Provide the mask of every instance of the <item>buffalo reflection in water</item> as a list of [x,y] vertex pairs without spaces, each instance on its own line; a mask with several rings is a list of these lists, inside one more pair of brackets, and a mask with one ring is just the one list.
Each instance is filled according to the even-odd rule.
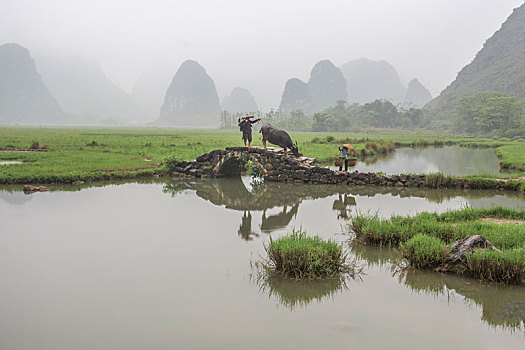
[[[338,195],[331,208],[336,211],[338,219],[349,220],[351,216],[351,208],[356,206],[356,196],[362,196],[371,197],[388,194],[402,198],[407,197],[415,197],[424,198],[429,201],[439,203],[460,196],[471,198],[485,198],[502,194],[480,190],[451,189],[403,188],[380,186],[355,186],[328,184],[319,185],[275,182],[263,182],[248,190],[240,177],[223,178],[178,180],[173,180],[165,183],[163,191],[174,196],[186,190],[194,190],[197,196],[214,204],[242,212],[238,234],[244,239],[251,239],[257,235],[252,227],[253,212],[262,212],[260,232],[269,233],[286,227],[297,214],[301,203],[306,200],[313,200]],[[270,215],[268,213],[271,208],[282,208],[278,213]]]
[[[253,211],[262,212],[261,217],[260,232],[270,233],[288,226],[293,218],[297,216],[300,204],[305,200],[329,197],[350,189],[346,186],[327,185],[319,186],[310,186],[302,184],[286,183],[262,183],[255,186],[251,191],[247,189],[240,177],[225,178],[204,180],[179,180],[166,183],[162,191],[175,195],[185,190],[194,190],[199,197],[219,206],[224,206],[229,209],[237,210],[242,212],[241,222],[238,231],[239,236],[247,241],[258,235],[252,228]],[[355,199],[344,193],[343,206],[355,205]],[[276,213],[269,214],[269,210],[275,208],[282,208]],[[346,210],[343,215],[348,217]]]

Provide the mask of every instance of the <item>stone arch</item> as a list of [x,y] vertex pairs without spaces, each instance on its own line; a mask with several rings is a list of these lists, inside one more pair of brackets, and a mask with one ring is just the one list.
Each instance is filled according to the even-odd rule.
[[258,153],[242,152],[238,152],[232,151],[224,155],[215,166],[213,170],[214,175],[220,177],[236,176],[240,176],[243,169],[242,164],[241,158],[246,161],[250,160],[255,164],[261,168],[264,176],[268,173],[265,168],[256,155]]
[[217,164],[214,170],[215,176],[239,176],[242,170],[241,166],[241,162],[239,157],[231,156],[224,156]]

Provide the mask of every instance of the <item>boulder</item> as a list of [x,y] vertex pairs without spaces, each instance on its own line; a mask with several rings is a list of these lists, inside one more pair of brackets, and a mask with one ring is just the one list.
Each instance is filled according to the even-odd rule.
[[449,272],[459,274],[464,273],[467,269],[467,255],[471,254],[478,250],[489,249],[499,251],[493,244],[484,237],[480,235],[473,235],[454,242],[450,244],[450,252],[443,265],[435,270],[442,272]]

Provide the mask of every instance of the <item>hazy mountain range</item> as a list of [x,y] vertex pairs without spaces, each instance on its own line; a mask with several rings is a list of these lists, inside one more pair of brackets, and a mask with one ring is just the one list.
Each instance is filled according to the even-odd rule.
[[294,78],[287,81],[282,97],[279,109],[285,113],[297,110],[301,110],[307,114],[313,113],[335,105],[337,100],[345,100],[347,96],[346,81],[338,68],[330,60],[324,60],[317,63],[313,68],[311,72],[309,81],[305,83],[298,79]]
[[[37,56],[34,61],[29,51],[18,44],[5,44],[0,46],[0,122],[7,123],[139,123],[154,122],[159,125],[190,126],[217,126],[221,109],[237,112],[252,112],[258,109],[255,97],[247,89],[239,87],[233,89],[230,95],[223,98],[221,107],[213,79],[199,63],[189,60],[183,63],[174,75],[163,73],[145,75],[137,81],[130,95],[108,79],[99,65],[95,62],[75,57],[51,56]],[[497,32],[489,38],[473,60],[458,73],[457,78],[432,101],[429,91],[415,78],[406,86],[402,83],[395,68],[386,61],[374,61],[364,58],[348,62],[337,68],[329,59],[320,61],[312,68],[309,80],[304,82],[296,78],[289,79],[284,86],[279,108],[286,113],[300,109],[308,115],[335,104],[337,100],[363,104],[378,99],[386,99],[396,104],[415,107],[421,107],[426,104],[425,109],[432,117],[432,122],[437,125],[450,125],[460,98],[481,91],[498,91],[525,101],[525,9],[523,5],[516,9]]]
[[64,118],[64,113],[45,85],[37,71],[34,61],[28,50],[17,44],[6,44],[0,46],[0,122],[15,123],[53,123],[62,121]]

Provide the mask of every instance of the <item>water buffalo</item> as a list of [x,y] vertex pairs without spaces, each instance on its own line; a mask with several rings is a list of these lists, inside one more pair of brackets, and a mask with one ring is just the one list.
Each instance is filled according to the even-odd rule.
[[296,143],[294,144],[291,138],[287,132],[283,130],[277,128],[269,124],[265,124],[267,125],[262,126],[259,132],[263,133],[262,134],[262,139],[264,147],[266,148],[266,140],[272,144],[277,145],[284,149],[285,153],[286,153],[288,147],[296,157],[301,156],[298,152],[298,148]]

